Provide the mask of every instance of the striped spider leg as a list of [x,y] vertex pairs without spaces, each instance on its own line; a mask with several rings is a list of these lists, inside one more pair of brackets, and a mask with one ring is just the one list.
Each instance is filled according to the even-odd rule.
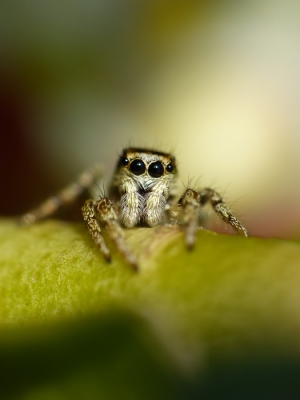
[[[116,245],[127,261],[131,265],[133,269],[137,270],[137,262],[135,257],[127,245],[125,239],[124,233],[118,222],[116,213],[112,203],[107,197],[102,197],[98,200],[87,200],[82,208],[82,213],[84,221],[86,222],[87,228],[95,243],[107,261],[111,261],[110,252],[105,242],[101,232],[101,225],[105,228],[109,236]],[[101,170],[98,165],[86,171],[80,175],[77,181],[67,186],[56,195],[49,198],[37,207],[20,217],[18,223],[24,226],[28,226],[55,215],[55,214],[61,207],[65,207],[72,204],[86,190],[92,193],[94,184],[98,182],[102,175]]]
[[196,238],[196,231],[199,224],[199,218],[200,210],[205,204],[210,203],[214,210],[225,222],[229,224],[240,234],[246,237],[249,236],[246,229],[236,216],[234,216],[228,206],[224,202],[221,196],[215,191],[213,189],[207,188],[198,191],[188,188],[180,198],[178,204],[182,209],[182,221],[186,228],[186,242],[187,248],[192,249],[194,246]]
[[138,269],[138,264],[135,256],[127,245],[125,238],[124,231],[121,227],[118,221],[117,214],[111,201],[108,197],[103,197],[96,201],[91,199],[87,200],[82,208],[82,214],[87,226],[89,232],[93,240],[107,261],[111,262],[111,254],[102,235],[101,226],[103,226],[111,240],[113,241],[118,249],[132,268],[137,271]]
[[62,207],[71,205],[73,203],[87,190],[89,191],[95,183],[101,178],[102,174],[100,167],[97,165],[92,168],[84,172],[78,177],[77,181],[69,185],[63,189],[55,195],[49,198],[38,206],[20,217],[18,221],[19,225],[27,226],[31,225],[39,221],[53,216]]

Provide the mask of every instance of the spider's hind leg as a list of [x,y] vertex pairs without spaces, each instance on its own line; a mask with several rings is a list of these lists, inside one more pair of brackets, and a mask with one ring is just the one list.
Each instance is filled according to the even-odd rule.
[[229,224],[235,229],[238,234],[248,237],[249,235],[245,227],[237,217],[232,214],[232,212],[219,194],[215,190],[208,188],[199,191],[200,198],[200,202],[202,206],[209,202],[215,211],[225,222]]
[[18,223],[25,226],[31,225],[39,221],[50,217],[56,214],[56,213],[60,208],[74,203],[85,190],[90,189],[95,182],[97,180],[102,176],[101,171],[98,165],[97,165],[92,168],[84,172],[78,177],[77,181],[69,185],[63,189],[56,195],[49,198],[37,207],[31,210],[19,218]]
[[186,243],[188,248],[193,248],[195,242],[197,227],[198,227],[200,208],[209,202],[215,211],[224,221],[228,223],[240,234],[246,237],[249,236],[246,229],[236,216],[234,216],[229,208],[218,193],[212,189],[208,188],[197,191],[188,188],[181,197],[178,204],[183,208],[183,214],[182,221],[186,228]]

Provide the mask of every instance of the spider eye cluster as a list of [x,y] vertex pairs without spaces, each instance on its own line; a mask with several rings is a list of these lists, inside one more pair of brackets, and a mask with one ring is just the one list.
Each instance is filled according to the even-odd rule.
[[154,178],[158,178],[164,175],[165,172],[170,173],[174,171],[174,167],[173,163],[169,163],[165,168],[164,164],[160,161],[156,161],[151,163],[148,167],[148,170],[145,162],[141,159],[134,159],[130,164],[130,160],[126,157],[120,159],[120,164],[124,166],[128,166],[129,164],[129,169],[134,175],[138,176],[144,174],[147,170],[149,175]]

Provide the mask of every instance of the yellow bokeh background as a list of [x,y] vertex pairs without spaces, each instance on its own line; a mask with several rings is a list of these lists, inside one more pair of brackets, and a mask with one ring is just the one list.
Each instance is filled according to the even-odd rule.
[[[178,159],[182,185],[191,182],[200,186],[212,186],[221,192],[245,222],[253,235],[292,238],[300,237],[300,160],[300,114],[298,109],[300,102],[300,4],[295,0],[281,1],[264,0],[240,3],[235,1],[206,3],[199,1],[152,1],[88,0],[81,3],[54,2],[48,3],[4,3],[1,7],[2,34],[1,71],[2,80],[11,72],[30,89],[31,121],[26,137],[38,160],[38,169],[55,180],[58,187],[68,182],[89,165],[100,161],[105,167],[106,182],[111,176],[118,153],[127,145],[154,146],[167,151],[174,151]],[[28,191],[35,190],[28,180]],[[7,133],[3,128],[0,134],[4,138]]]

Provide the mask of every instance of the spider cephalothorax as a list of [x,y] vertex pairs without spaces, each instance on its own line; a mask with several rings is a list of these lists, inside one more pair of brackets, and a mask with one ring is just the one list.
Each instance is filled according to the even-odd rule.
[[[201,207],[209,202],[218,215],[226,222],[230,224],[237,232],[247,237],[249,233],[239,220],[232,213],[219,194],[215,191],[209,188],[198,190],[187,188],[179,199],[177,203],[181,216],[175,221],[171,214],[171,206],[175,203],[177,167],[175,157],[170,154],[148,149],[131,147],[124,149],[118,161],[109,191],[109,195],[93,198],[86,200],[82,208],[82,214],[90,234],[104,256],[109,262],[111,258],[110,252],[100,230],[105,229],[112,240],[128,262],[134,269],[138,269],[138,263],[134,254],[127,244],[122,226],[126,228],[131,228],[140,224],[152,227],[164,223],[180,223],[186,231],[186,245],[190,250],[194,245],[198,226]],[[101,179],[101,171],[97,168],[93,168],[80,176],[77,182],[64,189],[56,196],[52,197],[35,209],[24,215],[21,219],[22,223],[28,225],[54,214],[61,205],[65,205],[72,202],[87,189],[91,191],[93,185]]]
[[130,228],[144,222],[147,226],[154,226],[164,221],[166,208],[168,199],[172,198],[174,193],[176,172],[176,165],[175,158],[168,154],[144,149],[134,148],[130,148],[124,150],[118,162],[112,183],[111,190],[111,195],[115,201],[119,201],[120,219],[126,228]]

